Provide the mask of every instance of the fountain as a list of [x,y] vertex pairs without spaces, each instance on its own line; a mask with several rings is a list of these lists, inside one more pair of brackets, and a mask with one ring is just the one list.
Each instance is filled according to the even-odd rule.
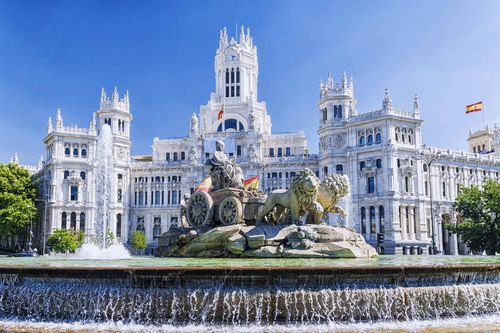
[[129,255],[121,244],[108,246],[106,236],[109,218],[109,202],[113,179],[112,138],[109,126],[104,125],[99,136],[95,169],[98,177],[96,182],[97,214],[95,226],[97,245],[88,243],[81,248],[81,257],[107,260],[67,260],[48,258],[0,258],[0,330],[30,332],[44,331],[75,332],[101,331],[154,332],[176,331],[209,332],[284,332],[387,331],[389,326],[398,332],[430,327],[440,331],[444,321],[452,325],[445,332],[455,332],[460,322],[487,330],[499,329],[500,305],[500,261],[498,257],[378,256],[373,248],[345,222],[345,226],[333,227],[322,224],[327,212],[345,215],[350,203],[338,201],[348,193],[347,181],[343,176],[331,175],[320,182],[312,171],[306,170],[299,172],[290,190],[273,192],[267,197],[256,190],[241,187],[241,169],[221,153],[209,161],[216,189],[212,193],[196,192],[183,209],[183,226],[172,228],[160,238],[159,257],[120,259]]
[[94,172],[95,176],[94,180],[96,204],[96,212],[94,225],[95,237],[94,242],[87,241],[81,248],[77,250],[77,258],[82,259],[121,259],[130,258],[130,254],[122,244],[113,244],[113,239],[107,239],[108,235],[110,216],[110,197],[115,179],[114,171],[113,150],[113,138],[111,128],[108,124],[104,124],[101,128],[98,136],[96,152],[96,157],[94,163]]

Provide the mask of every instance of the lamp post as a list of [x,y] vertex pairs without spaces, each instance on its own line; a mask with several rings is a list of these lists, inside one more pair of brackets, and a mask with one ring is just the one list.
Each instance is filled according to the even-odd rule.
[[430,198],[431,220],[431,228],[432,250],[432,254],[436,254],[439,252],[436,247],[435,236],[434,221],[433,200],[432,177],[431,170],[431,166],[435,160],[441,156],[441,152],[434,152],[430,149],[427,150],[425,143],[421,148],[419,157],[427,166],[427,171],[429,174],[429,185],[430,189],[429,190]]

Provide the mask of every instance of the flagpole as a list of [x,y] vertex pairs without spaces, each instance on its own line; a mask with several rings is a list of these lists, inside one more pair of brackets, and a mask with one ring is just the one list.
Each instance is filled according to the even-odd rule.
[[485,125],[485,113],[484,104],[482,101],[482,112],[483,124],[483,128],[487,127]]

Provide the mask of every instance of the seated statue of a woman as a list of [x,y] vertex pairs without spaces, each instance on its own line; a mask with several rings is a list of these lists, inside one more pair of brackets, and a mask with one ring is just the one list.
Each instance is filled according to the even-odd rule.
[[228,159],[227,155],[224,152],[224,142],[221,140],[216,140],[216,150],[211,158],[210,158],[205,161],[205,165],[211,166],[210,173],[212,180],[213,191],[226,188],[243,188],[243,174],[241,168],[234,162]]

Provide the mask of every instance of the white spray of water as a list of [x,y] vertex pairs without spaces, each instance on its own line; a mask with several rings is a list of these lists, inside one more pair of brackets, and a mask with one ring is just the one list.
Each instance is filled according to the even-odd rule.
[[94,164],[94,178],[96,205],[96,212],[94,225],[95,235],[95,244],[89,243],[84,244],[77,252],[77,257],[83,259],[117,259],[130,258],[129,252],[124,248],[122,244],[109,244],[113,241],[108,239],[107,231],[110,227],[110,213],[109,209],[110,205],[110,197],[115,179],[115,175],[113,165],[113,138],[110,125],[104,124],[101,128],[97,142],[96,156]]

